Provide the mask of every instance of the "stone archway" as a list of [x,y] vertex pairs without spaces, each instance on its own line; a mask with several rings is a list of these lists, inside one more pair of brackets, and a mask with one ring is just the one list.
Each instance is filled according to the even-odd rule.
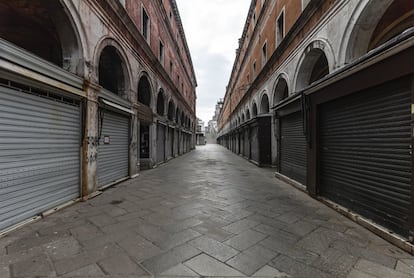
[[84,67],[79,65],[83,57],[83,50],[78,31],[74,25],[72,20],[66,9],[60,1],[54,0],[33,1],[29,0],[10,1],[6,0],[0,0],[0,37],[62,68],[78,75],[82,75]]

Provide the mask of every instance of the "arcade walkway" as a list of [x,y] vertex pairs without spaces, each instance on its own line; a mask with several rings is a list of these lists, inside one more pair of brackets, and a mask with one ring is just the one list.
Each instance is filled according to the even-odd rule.
[[274,178],[272,169],[260,169],[218,145],[206,145],[155,169],[143,172],[140,176],[109,189],[99,196],[89,201],[76,204],[11,233],[0,239],[0,277],[196,277],[200,276],[311,277],[414,277],[414,257],[404,252],[287,184]]

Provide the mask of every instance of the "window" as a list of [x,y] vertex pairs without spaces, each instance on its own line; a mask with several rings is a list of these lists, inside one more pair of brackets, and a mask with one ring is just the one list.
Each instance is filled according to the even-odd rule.
[[171,10],[169,13],[169,18],[171,26],[173,23],[173,18]]
[[267,61],[267,42],[265,42],[262,48],[262,68],[263,68]]
[[253,29],[256,22],[256,10],[254,10],[252,18],[253,18]]
[[170,69],[169,67],[170,71],[170,75],[172,79],[173,76],[173,64],[171,60],[170,63]]
[[257,77],[256,76],[256,61],[254,61],[253,66],[253,78]]
[[150,21],[149,17],[144,8],[142,8],[142,33],[145,39],[149,44],[150,41]]
[[159,42],[159,59],[161,64],[164,65],[164,46],[161,40]]
[[284,9],[280,14],[277,20],[276,27],[276,46],[278,46],[281,42],[283,39],[285,34],[284,19]]

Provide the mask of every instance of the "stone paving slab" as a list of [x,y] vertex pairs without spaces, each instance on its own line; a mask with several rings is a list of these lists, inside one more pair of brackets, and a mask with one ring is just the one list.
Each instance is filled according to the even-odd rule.
[[414,278],[414,257],[380,238],[295,188],[273,177],[273,169],[259,168],[217,145],[207,145],[157,168],[142,172],[140,176],[112,187],[93,199],[75,204],[0,238],[0,278],[35,277],[97,278],[182,277],[287,277],[322,278],[326,277],[369,278],[395,277],[400,278]]

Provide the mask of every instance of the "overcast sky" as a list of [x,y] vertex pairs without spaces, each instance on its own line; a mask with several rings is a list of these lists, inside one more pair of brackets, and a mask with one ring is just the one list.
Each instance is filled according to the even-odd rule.
[[176,0],[184,28],[188,46],[190,50],[198,84],[197,90],[197,100],[196,115],[200,118],[207,124],[214,114],[215,105],[218,99],[224,97],[226,87],[228,83],[232,67],[234,62],[236,50],[238,46],[238,40],[241,36],[251,0]]

